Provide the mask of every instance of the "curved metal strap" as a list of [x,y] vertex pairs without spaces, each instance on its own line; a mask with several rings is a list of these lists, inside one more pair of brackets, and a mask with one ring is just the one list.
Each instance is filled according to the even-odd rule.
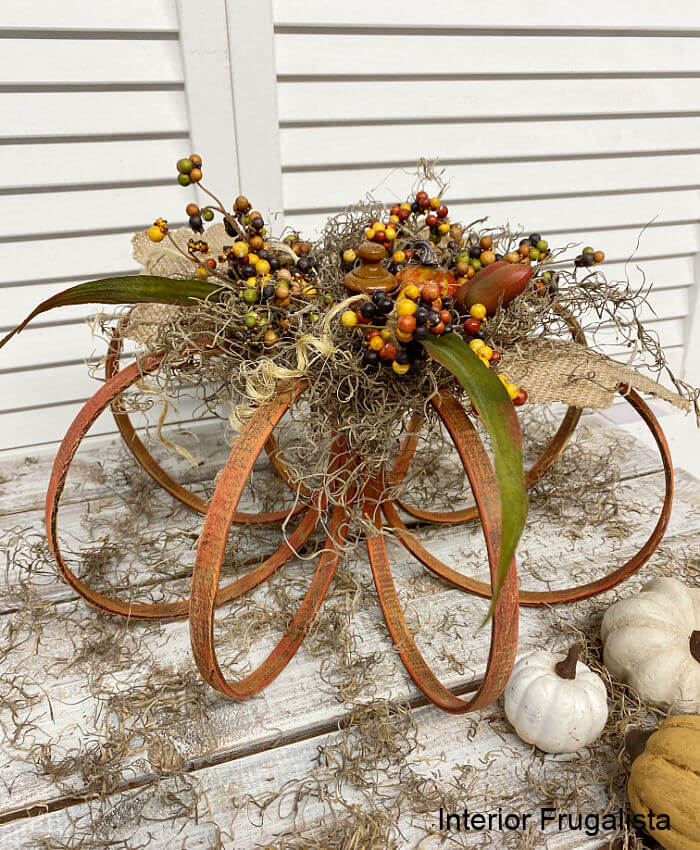
[[[68,430],[56,455],[48,488],[46,503],[46,524],[49,547],[63,579],[82,597],[93,606],[107,613],[138,619],[156,619],[187,616],[189,609],[189,599],[168,603],[130,603],[95,591],[73,573],[65,563],[59,544],[57,528],[59,505],[71,463],[83,438],[99,416],[120,394],[144,375],[157,369],[161,356],[143,358],[140,364],[134,363],[119,372],[99,389],[84,406]],[[217,591],[215,602],[216,606],[232,600],[268,578],[290,559],[309,537],[318,523],[319,513],[326,505],[310,507],[295,531],[269,558],[245,575]]]
[[[517,649],[518,620],[516,567],[513,561],[503,582],[494,610],[491,626],[491,641],[486,671],[474,695],[467,701],[455,695],[437,679],[420,652],[406,622],[391,573],[383,534],[379,533],[367,538],[367,546],[378,596],[390,633],[409,675],[432,703],[449,713],[464,713],[482,708],[494,702],[501,694],[511,673]],[[497,584],[501,534],[500,496],[492,464],[474,427],[457,401],[447,396],[438,410],[455,441],[472,488],[482,522],[490,566],[492,586]],[[379,487],[375,485],[364,505],[365,515],[379,528],[380,503]]]
[[[662,459],[665,479],[665,494],[660,516],[650,536],[636,554],[620,567],[598,580],[577,586],[550,591],[519,591],[519,604],[526,606],[539,606],[574,601],[592,596],[615,587],[632,575],[647,562],[662,540],[670,519],[674,485],[673,469],[669,448],[662,430],[652,411],[636,391],[623,386],[618,389],[630,404],[639,414],[653,435]],[[446,565],[421,545],[405,526],[394,507],[387,503],[384,510],[388,522],[405,547],[429,569],[463,590],[485,597],[491,597],[491,589],[488,584],[465,576]]]
[[[271,403],[256,411],[233,448],[218,483],[208,511],[198,549],[192,579],[190,617],[190,635],[194,658],[202,676],[211,686],[235,699],[245,699],[257,693],[279,675],[297,651],[329,588],[346,535],[348,519],[344,510],[337,506],[333,512],[325,545],[310,585],[295,616],[272,653],[250,674],[235,682],[228,682],[219,666],[214,643],[214,614],[216,591],[230,527],[247,478],[266,441],[288,406]],[[331,460],[331,472],[337,470],[342,462],[341,456],[334,451]]]
[[[138,436],[128,413],[119,410],[116,398],[112,405],[113,417],[127,447],[137,462],[152,479],[181,503],[201,514],[206,514],[209,503],[178,482],[161,467]],[[232,521],[238,524],[265,524],[283,521],[290,515],[290,510],[255,513],[238,511]],[[110,341],[105,364],[106,379],[110,379],[118,373],[123,338],[116,332]],[[296,492],[289,479],[284,458],[272,436],[265,447],[275,469],[285,483]],[[302,511],[311,498],[308,491],[300,491],[299,494],[303,501],[294,508],[294,514]]]

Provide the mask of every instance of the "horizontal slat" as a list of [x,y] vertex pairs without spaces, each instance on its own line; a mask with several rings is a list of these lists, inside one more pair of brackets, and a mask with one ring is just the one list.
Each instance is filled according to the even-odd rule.
[[[107,343],[93,336],[87,323],[79,322],[74,324],[60,325],[53,325],[37,328],[31,326],[14,337],[0,352],[0,383],[4,385],[4,371],[30,366],[50,366],[71,361],[87,359],[99,359],[106,353]],[[0,403],[0,409],[20,406],[3,399]],[[60,316],[60,309],[53,314],[54,320]],[[132,350],[135,346],[127,341],[127,349]]]
[[355,0],[351,3],[320,4],[313,0],[273,0],[274,22],[279,25],[369,28],[383,27],[402,28],[418,28],[422,31],[432,28],[496,29],[500,31],[515,27],[540,29],[546,32],[547,27],[593,30],[620,27],[626,32],[642,29],[670,29],[683,30],[700,27],[700,10],[684,0],[669,0],[663,4],[648,0],[636,0],[632,3],[612,4],[604,0],[591,0],[582,6],[563,4],[558,0],[540,0],[535,4],[524,4],[516,0],[499,0],[498,4],[480,6],[476,15],[472,6],[459,0],[442,0],[438,15],[429,4],[404,3],[398,15],[394,7],[377,3],[373,0]]
[[131,232],[127,232],[93,236],[89,232],[71,237],[53,239],[49,242],[30,240],[10,242],[0,242],[0,265],[4,270],[3,278],[8,282],[31,282],[45,280],[54,281],[55,291],[59,291],[79,281],[105,276],[111,271],[131,271],[139,268],[132,258]]
[[[541,35],[516,36],[484,35],[433,35],[421,33],[419,42],[403,34],[336,34],[328,31],[317,34],[283,32],[274,38],[278,77],[305,75],[324,77],[339,76],[425,75],[430,74],[455,76],[523,74],[573,74],[655,72],[691,72],[699,70],[697,37],[636,37],[602,38],[595,36],[565,36],[549,39],[544,47]],[[407,62],[407,57],[417,54],[421,57],[418,63]]]
[[638,286],[653,284],[653,291],[658,295],[661,290],[679,287],[692,287],[694,283],[694,256],[667,257],[652,259],[634,260],[630,263],[606,261],[602,268],[609,279],[618,280],[628,278],[633,285]]
[[[697,112],[700,99],[700,78],[674,80],[648,79],[642,84],[634,79],[542,80],[484,80],[475,85],[473,81],[456,81],[438,85],[432,80],[386,81],[380,84],[381,99],[370,96],[367,81],[319,82],[283,82],[278,86],[280,122],[321,122],[328,124],[352,121],[390,123],[395,120],[476,119],[487,117],[508,120],[514,116],[623,115],[658,113]],[[372,94],[379,93],[372,87]]]
[[[18,194],[5,196],[0,209],[0,233],[4,237],[15,237],[19,239],[31,234],[42,235],[83,231],[130,228],[139,229],[150,225],[156,217],[162,216],[173,222],[184,219],[184,208],[192,193],[184,190],[173,181],[173,185],[96,190]],[[37,243],[37,251],[43,247]]]
[[373,163],[411,163],[422,157],[439,157],[442,162],[479,160],[495,158],[540,159],[559,156],[596,156],[619,153],[700,149],[700,116],[680,117],[523,122],[519,121],[455,125],[437,124],[417,124],[408,131],[404,125],[292,128],[281,129],[281,155],[284,168],[354,164],[367,164],[369,152]]
[[0,32],[11,32],[15,30],[51,30],[59,32],[63,30],[158,32],[176,33],[178,28],[175,0],[150,0],[149,4],[138,0],[100,0],[99,4],[86,0],[62,0],[61,5],[48,4],[43,0],[22,0],[22,2],[5,4],[0,17]]
[[[665,347],[672,347],[684,344],[684,337],[685,327],[683,319],[671,318],[645,322],[645,328],[657,335],[660,344]],[[597,349],[605,353],[633,350],[633,346],[626,346],[621,340],[619,333],[613,328],[604,327],[591,336],[590,343]]]
[[[450,166],[448,174],[451,185],[450,195],[460,198],[503,198],[610,191],[638,190],[643,188],[690,187],[700,180],[700,154],[600,159],[593,163],[583,160],[553,160],[540,162],[534,167],[528,168],[517,162],[494,165],[472,164]],[[387,173],[385,166],[304,173],[293,172],[283,175],[285,206],[310,210],[316,207],[341,206],[371,191],[375,193],[405,190],[408,180],[402,172]]]
[[74,84],[183,83],[183,72],[179,44],[173,40],[113,39],[42,39],[21,38],[2,40],[2,84],[40,85]]
[[54,137],[104,136],[124,134],[136,135],[187,133],[188,129],[185,99],[182,91],[165,91],[49,92],[0,92],[0,113],[3,117],[0,127],[0,139],[9,140]]
[[96,184],[132,183],[139,180],[174,180],[176,175],[175,163],[178,158],[188,153],[188,142],[182,139],[111,141],[8,145],[2,148],[2,156],[13,163],[13,168],[4,175],[2,186],[3,192],[17,188],[76,186]]

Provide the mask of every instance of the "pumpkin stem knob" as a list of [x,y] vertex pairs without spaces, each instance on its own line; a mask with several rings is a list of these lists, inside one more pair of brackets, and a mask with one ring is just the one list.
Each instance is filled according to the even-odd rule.
[[632,727],[627,732],[625,736],[625,748],[631,759],[633,761],[644,752],[645,747],[648,740],[655,730],[653,729],[644,729],[637,727]]
[[387,253],[382,245],[365,240],[359,247],[357,252],[361,261],[360,267],[347,273],[344,279],[346,288],[352,292],[361,292],[372,293],[379,290],[388,291],[395,289],[397,284],[394,275],[384,268],[381,264]]
[[566,658],[558,662],[555,666],[555,671],[560,678],[572,680],[575,678],[577,661],[581,651],[581,646],[578,644],[573,644],[569,649]]
[[690,636],[690,652],[694,659],[700,664],[700,629],[693,631]]

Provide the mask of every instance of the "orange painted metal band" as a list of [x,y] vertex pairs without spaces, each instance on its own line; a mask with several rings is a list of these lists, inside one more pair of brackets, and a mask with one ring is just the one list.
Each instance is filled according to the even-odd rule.
[[[669,449],[663,432],[654,414],[637,392],[626,387],[621,387],[620,391],[629,403],[639,414],[653,435],[661,456],[664,470],[665,486],[664,500],[659,518],[650,536],[638,552],[623,565],[598,580],[577,586],[542,592],[521,590],[518,595],[519,604],[525,606],[538,606],[571,602],[592,596],[613,588],[631,576],[645,564],[657,548],[667,528],[670,519],[674,485],[673,468]],[[407,528],[392,505],[386,504],[385,514],[391,527],[406,548],[428,568],[464,591],[485,597],[491,597],[491,588],[485,583],[465,576],[443,563],[424,547]]]
[[[367,548],[380,603],[397,650],[411,678],[433,704],[450,713],[464,713],[482,708],[494,702],[501,694],[511,673],[517,649],[518,619],[516,564],[513,560],[503,583],[494,610],[491,626],[491,641],[486,671],[473,696],[466,700],[454,694],[437,679],[420,652],[406,622],[391,573],[383,534],[367,537]],[[472,488],[482,522],[490,566],[492,586],[496,587],[501,540],[501,516],[499,491],[493,466],[473,425],[459,404],[450,396],[444,396],[438,411],[454,439]],[[379,528],[379,517],[382,507],[380,485],[375,485],[369,491],[364,507],[365,516]]]
[[[150,356],[121,370],[102,386],[84,406],[68,430],[56,455],[47,491],[45,519],[49,546],[62,577],[77,593],[93,606],[107,613],[138,619],[157,619],[188,616],[189,611],[189,599],[168,603],[130,603],[95,591],[73,573],[65,563],[58,539],[58,514],[60,502],[71,463],[84,437],[101,413],[127,388],[158,367],[160,356]],[[321,508],[318,504],[307,509],[304,517],[290,537],[267,559],[248,573],[226,586],[217,590],[215,601],[216,606],[229,602],[268,578],[290,559],[309,537],[317,525]]]

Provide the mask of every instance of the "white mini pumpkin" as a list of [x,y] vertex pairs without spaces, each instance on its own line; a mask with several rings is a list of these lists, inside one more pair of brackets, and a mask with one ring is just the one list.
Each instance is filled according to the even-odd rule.
[[644,700],[667,709],[685,713],[700,713],[700,588],[689,588],[674,578],[659,577],[645,584],[640,593],[617,602],[608,609],[602,621],[601,634],[604,645],[604,663],[614,677],[631,685]]
[[575,752],[596,740],[604,728],[608,716],[607,693],[603,681],[585,665],[577,661],[579,647],[575,644],[566,655],[537,650],[525,656],[517,662],[505,690],[505,714],[520,738],[548,753]]

